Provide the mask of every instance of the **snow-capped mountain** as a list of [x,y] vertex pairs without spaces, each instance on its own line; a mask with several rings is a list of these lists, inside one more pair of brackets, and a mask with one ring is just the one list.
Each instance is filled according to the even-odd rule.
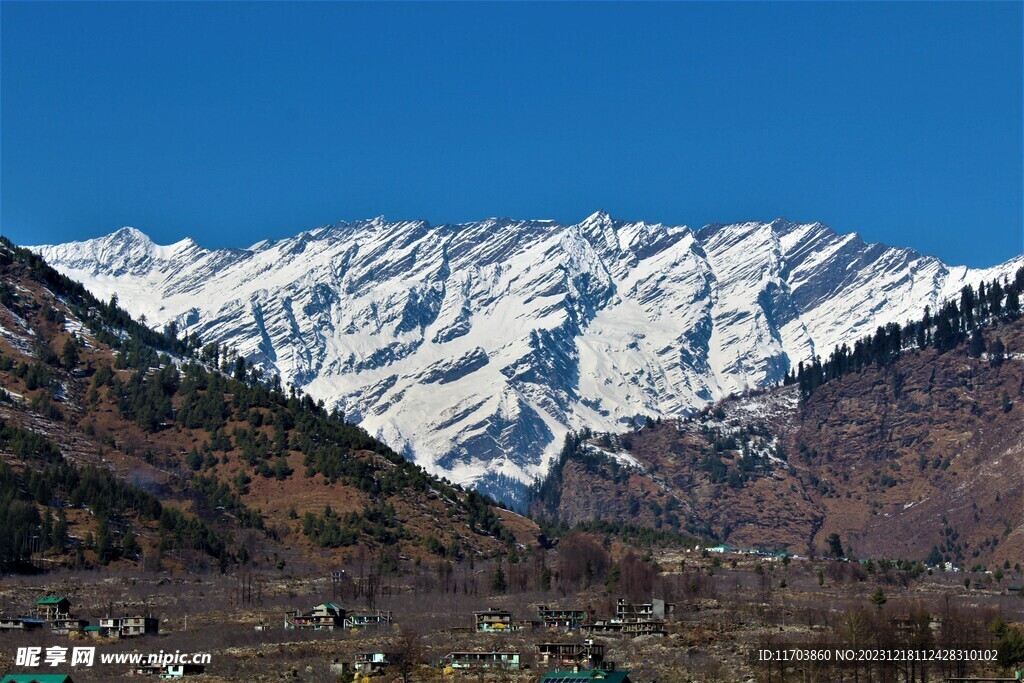
[[840,235],[820,223],[800,224],[783,220],[690,228],[616,220],[599,211],[577,225],[502,219],[435,227],[424,221],[387,222],[383,218],[323,227],[280,241],[264,241],[245,249],[206,250],[190,239],[161,247],[132,227],[89,241],[34,248],[52,265],[105,299],[116,293],[122,306],[156,327],[174,319],[181,330],[229,344],[251,360],[326,403],[437,474],[492,490],[506,477],[526,483],[544,470],[568,429],[622,430],[640,416],[677,416],[734,391],[778,382],[792,365],[892,321],[903,322],[956,293],[963,284],[1014,273],[1024,256],[985,271],[951,266],[912,250],[865,243],[856,234]]

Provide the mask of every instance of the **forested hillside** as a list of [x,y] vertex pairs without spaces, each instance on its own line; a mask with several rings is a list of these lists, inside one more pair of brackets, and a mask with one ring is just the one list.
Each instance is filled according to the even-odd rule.
[[436,479],[312,399],[251,368],[230,349],[182,335],[170,324],[159,333],[130,318],[114,299],[103,303],[29,252],[4,241],[0,246],[0,522],[0,561],[5,569],[34,570],[53,566],[137,563],[149,566],[226,566],[237,563],[329,562],[347,553],[369,553],[392,565],[400,556],[504,553],[518,534],[531,537],[534,527],[525,520],[495,507],[488,498]]
[[882,326],[874,335],[837,347],[825,361],[816,358],[793,371],[779,388],[733,396],[685,420],[652,420],[636,432],[624,435],[574,434],[548,479],[535,485],[532,512],[541,517],[570,524],[595,517],[699,534],[727,544],[822,554],[840,550],[853,556],[944,562],[966,567],[1017,564],[1024,555],[1024,438],[1020,405],[1024,396],[1024,328],[1020,308],[1024,268],[1012,279],[964,287],[959,297],[907,324]]

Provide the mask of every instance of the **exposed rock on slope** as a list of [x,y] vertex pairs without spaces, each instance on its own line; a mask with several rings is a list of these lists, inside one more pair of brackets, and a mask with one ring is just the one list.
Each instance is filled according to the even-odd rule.
[[623,430],[638,416],[679,416],[739,389],[776,384],[795,363],[890,321],[904,321],[958,291],[962,284],[1014,271],[1021,259],[984,272],[950,266],[910,250],[865,243],[855,235],[839,235],[820,223],[800,224],[784,221],[708,226],[700,230],[615,220],[601,211],[572,227],[551,222],[492,219],[469,224],[433,226],[423,221],[341,223],[243,249],[208,251],[189,239],[159,247],[137,230],[126,228],[97,240],[36,248],[48,261],[105,300],[116,293],[130,312],[157,326],[173,320],[185,331],[228,344],[270,372],[341,409],[375,435],[438,474],[493,489],[498,475],[525,482],[544,472],[567,429]]

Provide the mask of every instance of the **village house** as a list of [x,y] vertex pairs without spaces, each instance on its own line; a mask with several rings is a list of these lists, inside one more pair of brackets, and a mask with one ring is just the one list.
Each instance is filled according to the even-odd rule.
[[649,603],[629,603],[623,598],[619,598],[616,605],[616,619],[623,621],[664,620],[668,617],[674,615],[675,605],[656,598]]
[[496,609],[487,610],[474,612],[474,632],[497,633],[526,630],[536,628],[541,622],[526,620],[513,620],[510,612]]
[[538,607],[538,617],[545,627],[550,628],[563,628],[571,630],[583,626],[588,619],[588,614],[587,610],[565,609],[553,608],[546,605],[542,605]]
[[44,621],[53,621],[70,617],[70,604],[67,598],[62,596],[47,596],[36,601],[36,614],[38,618]]
[[344,627],[348,629],[360,629],[368,627],[386,626],[393,623],[392,611],[388,610],[373,610],[371,611],[365,611],[353,612],[344,617],[343,622]]
[[646,635],[662,637],[666,636],[667,632],[664,627],[664,622],[659,620],[649,620],[647,621],[623,622],[620,631],[623,635],[627,635],[633,637]]
[[323,603],[316,605],[309,613],[300,613],[297,609],[285,613],[284,628],[291,630],[313,630],[317,631],[324,630],[332,631],[345,625],[345,610],[335,603]]
[[386,667],[399,662],[397,655],[380,652],[369,652],[367,653],[358,653],[355,657],[354,666],[354,670],[366,675],[372,675],[379,672]]
[[582,629],[590,633],[619,634],[635,637],[643,635],[664,636],[668,633],[664,628],[664,622],[659,620],[647,620],[623,621],[616,619],[601,619],[584,626]]
[[84,633],[85,628],[89,625],[89,621],[74,617],[68,616],[54,620],[50,622],[51,630],[56,634],[65,635],[80,634]]
[[588,668],[596,667],[604,662],[605,645],[596,643],[591,638],[582,641],[572,642],[549,642],[537,644],[538,656],[539,661],[542,665],[563,668],[570,668],[577,666]]
[[489,609],[487,610],[474,612],[474,630],[478,632],[490,632],[499,631],[499,632],[511,630],[512,624],[512,617],[511,612],[497,609]]
[[58,674],[16,673],[5,675],[0,681],[0,683],[74,683],[70,675],[64,674]]
[[42,627],[45,623],[43,620],[37,619],[17,617],[0,617],[0,631],[15,630],[26,631]]
[[156,635],[159,631],[159,620],[153,617],[136,615],[117,617],[104,617],[99,619],[98,626],[99,635],[111,638],[126,638],[147,635]]
[[520,666],[520,653],[516,651],[456,651],[448,654],[441,663],[455,669],[485,669],[518,670]]

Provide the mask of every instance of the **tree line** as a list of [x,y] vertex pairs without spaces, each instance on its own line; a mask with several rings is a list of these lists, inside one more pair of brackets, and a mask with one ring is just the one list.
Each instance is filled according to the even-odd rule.
[[1005,345],[1000,338],[988,340],[985,329],[1003,321],[1017,320],[1021,313],[1020,295],[1024,289],[1024,267],[1017,270],[1014,278],[1005,282],[994,280],[987,285],[982,281],[976,289],[968,284],[962,288],[959,298],[947,301],[934,313],[926,306],[922,318],[905,324],[891,323],[878,327],[875,333],[855,341],[852,347],[844,343],[836,347],[826,361],[816,356],[807,363],[801,361],[796,369],[786,375],[784,385],[799,385],[800,398],[803,403],[823,384],[872,365],[883,368],[890,366],[904,350],[915,348],[921,350],[932,348],[942,354],[968,342],[970,356],[977,358],[987,351],[996,366],[1005,359]]
[[[288,456],[300,453],[306,478],[319,474],[329,482],[349,484],[375,498],[419,492],[450,501],[473,532],[511,543],[515,539],[492,508],[498,505],[492,498],[433,477],[348,421],[339,410],[328,411],[323,404],[293,387],[283,388],[279,375],[267,376],[232,349],[216,343],[203,344],[196,334],[182,335],[173,321],[158,332],[135,320],[120,307],[116,296],[102,303],[77,283],[56,272],[35,254],[0,239],[0,266],[23,266],[30,277],[47,286],[89,330],[99,343],[109,346],[116,354],[113,365],[89,363],[82,372],[93,377],[85,402],[94,407],[105,397],[114,403],[121,416],[149,434],[175,428],[206,430],[210,436],[178,463],[196,495],[232,511],[244,526],[262,528],[262,515],[247,509],[240,501],[251,479],[245,470],[231,480],[232,490],[216,478],[216,465],[228,462],[228,453],[237,455],[253,475],[284,480],[294,475]],[[81,371],[81,342],[72,334],[61,354],[40,352],[41,362],[14,369],[40,383],[52,384],[53,370]],[[7,286],[0,288],[0,299],[27,314],[40,305]],[[55,308],[49,316],[58,322],[63,315]],[[368,528],[360,522],[354,532]],[[86,431],[96,427],[86,423]]]

